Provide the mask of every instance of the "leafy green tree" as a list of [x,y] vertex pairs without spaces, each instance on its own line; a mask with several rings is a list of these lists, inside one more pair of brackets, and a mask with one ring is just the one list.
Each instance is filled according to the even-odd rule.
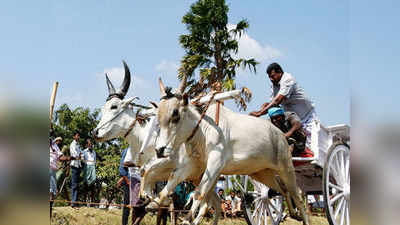
[[92,112],[87,108],[78,107],[72,111],[67,104],[63,104],[56,110],[54,119],[53,124],[54,133],[59,135],[63,137],[64,141],[62,142],[70,144],[73,140],[73,136],[75,131],[79,132],[81,137],[79,143],[82,147],[86,147],[86,139],[91,137],[90,133],[97,125],[99,118],[100,109],[96,109]]
[[[72,109],[66,104],[62,104],[55,112],[53,124],[53,137],[61,136],[63,138],[64,150],[65,148],[68,155],[69,151],[69,145],[73,140],[74,131],[79,131],[81,137],[79,143],[83,149],[86,148],[86,140],[91,137],[90,132],[98,125],[100,110],[98,109],[91,111],[87,108],[79,107]],[[119,202],[121,202],[120,194],[118,194],[121,190],[116,187],[116,183],[119,178],[119,169],[118,169],[121,156],[121,150],[128,147],[128,144],[121,138],[115,140],[102,143],[98,143],[92,140],[94,150],[96,151],[97,157],[96,174],[97,172],[97,184],[96,186],[100,188],[100,196],[105,197],[110,202],[115,199]],[[85,201],[86,190],[84,188],[83,182],[81,182],[79,192],[80,200]],[[64,186],[70,194],[70,185],[66,184],[70,182],[70,178],[68,178],[66,183]],[[65,199],[63,195],[57,199]],[[62,172],[67,173],[67,168]],[[65,167],[70,163],[65,163],[64,167]],[[62,180],[58,182],[61,186]]]
[[[178,73],[181,80],[186,73],[188,80],[189,87],[188,94],[193,97],[208,91],[218,83],[221,83],[215,88],[224,91],[235,90],[237,87],[235,80],[237,68],[246,68],[255,73],[258,62],[254,59],[235,58],[235,55],[238,51],[238,43],[237,38],[241,36],[249,26],[249,23],[244,19],[238,22],[233,29],[228,30],[228,13],[229,9],[224,0],[200,0],[191,5],[189,12],[184,15],[182,20],[190,34],[180,35],[179,41],[185,51]],[[246,102],[251,101],[251,93],[249,89],[243,87],[241,96],[237,102],[240,109],[246,110]],[[199,68],[199,75],[196,81],[195,70]]]
[[[115,202],[121,203],[121,196],[120,189],[116,188],[117,182],[120,177],[119,175],[119,171],[120,155],[116,154],[109,154],[104,156],[104,164],[97,168],[97,180],[101,185],[101,195],[106,198],[110,204],[114,199],[118,200]],[[116,150],[114,151],[119,153],[117,145],[110,148]]]

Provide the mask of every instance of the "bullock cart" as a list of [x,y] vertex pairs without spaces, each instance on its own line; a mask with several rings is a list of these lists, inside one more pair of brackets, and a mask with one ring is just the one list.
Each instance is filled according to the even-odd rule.
[[[349,146],[350,142],[349,134],[350,128],[346,125],[338,125],[325,127],[316,122],[312,127],[311,144],[311,148],[314,153],[314,157],[310,158],[305,158],[293,157],[293,162],[302,162],[303,164],[295,167],[296,173],[297,184],[304,194],[323,194],[326,215],[330,225],[350,225],[350,150]],[[282,221],[284,208],[283,197],[271,190],[266,186],[244,175],[235,175],[233,184],[243,192],[243,209],[247,223],[250,225],[278,225]]]

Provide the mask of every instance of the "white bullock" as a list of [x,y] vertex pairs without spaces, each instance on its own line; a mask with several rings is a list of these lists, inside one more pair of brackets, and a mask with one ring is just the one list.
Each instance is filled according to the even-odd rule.
[[[160,125],[160,133],[156,144],[158,151],[169,149],[176,149],[184,143],[189,155],[195,152],[199,155],[198,160],[201,164],[203,175],[196,195],[196,199],[191,209],[192,216],[207,194],[211,192],[220,174],[230,175],[237,174],[249,175],[254,179],[281,193],[288,199],[292,198],[300,211],[304,225],[309,224],[305,209],[296,184],[295,173],[288,144],[282,132],[267,120],[233,112],[224,106],[220,107],[219,127],[214,121],[216,113],[216,104],[210,105],[205,117],[201,120],[197,130],[196,127],[201,116],[194,106],[189,103],[187,95],[183,94],[186,83],[185,77],[181,82],[178,93],[172,94],[170,89],[166,89],[160,80],[160,88],[162,99],[159,106],[158,116]],[[179,183],[179,177],[186,177],[186,171],[177,167],[168,182]],[[160,193],[160,202],[173,190],[172,185],[169,190]],[[290,201],[288,201],[291,217],[298,218]],[[199,215],[195,222],[200,222]]]
[[[123,100],[129,88],[130,82],[130,72],[128,67],[124,61],[125,76],[123,83],[120,89],[116,91],[106,74],[106,79],[109,92],[107,100],[101,111],[101,119],[98,125],[92,132],[93,137],[98,141],[102,142],[120,137],[124,137],[130,146],[133,155],[135,159],[134,162],[137,166],[144,166],[147,162],[148,164],[145,168],[149,168],[145,174],[146,178],[142,179],[141,192],[144,196],[152,197],[152,189],[157,181],[162,181],[167,180],[172,171],[177,167],[184,168],[188,171],[192,171],[182,180],[191,179],[196,183],[200,183],[200,177],[197,173],[196,162],[192,162],[193,158],[187,154],[184,148],[177,148],[177,151],[173,151],[170,157],[161,159],[156,159],[155,144],[156,133],[152,133],[145,150],[143,154],[139,154],[140,148],[151,130],[151,125],[147,120],[143,120],[143,115],[150,115],[155,119],[157,110],[153,105],[151,109],[145,110],[140,116],[132,110],[133,101],[137,98],[130,98]],[[218,218],[221,210],[218,196],[213,192],[207,196],[207,201],[202,206],[202,211],[205,211],[209,206],[213,206],[218,212],[213,224],[217,224]],[[153,168],[162,165],[163,169],[158,169],[156,174],[151,172]]]

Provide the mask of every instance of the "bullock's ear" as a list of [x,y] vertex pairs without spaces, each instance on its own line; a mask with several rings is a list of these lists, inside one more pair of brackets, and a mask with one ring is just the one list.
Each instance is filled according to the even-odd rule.
[[127,106],[132,102],[137,99],[139,98],[135,97],[132,97],[130,98],[129,98],[125,100],[122,101],[122,107],[126,107]]
[[184,93],[182,97],[182,106],[186,107],[188,105],[189,101],[189,97],[187,93]]

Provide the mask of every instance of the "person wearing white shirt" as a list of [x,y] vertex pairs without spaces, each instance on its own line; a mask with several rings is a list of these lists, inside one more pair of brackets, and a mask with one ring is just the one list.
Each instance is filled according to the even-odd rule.
[[81,135],[77,132],[75,132],[73,137],[74,139],[70,146],[70,156],[72,160],[70,165],[72,174],[71,175],[71,186],[72,194],[71,199],[72,203],[71,206],[76,209],[77,205],[73,203],[76,202],[78,198],[79,183],[80,179],[81,167],[81,158],[82,154],[81,149],[78,142]]
[[230,209],[231,207],[232,216],[234,216],[235,217],[238,211],[239,213],[241,205],[241,200],[240,198],[236,196],[234,191],[231,191],[229,196],[227,196],[225,200],[229,203],[229,201],[231,205]]
[[305,130],[307,136],[306,145],[311,150],[311,134],[312,124],[319,121],[314,107],[314,103],[307,97],[304,90],[297,82],[292,75],[284,71],[278,63],[273,63],[268,66],[267,71],[266,71],[270,80],[272,84],[271,89],[271,102],[264,103],[259,111],[254,111],[249,114],[253,116],[259,117],[266,114],[271,107],[275,107],[281,105],[284,110],[296,113],[301,120],[303,129]]

